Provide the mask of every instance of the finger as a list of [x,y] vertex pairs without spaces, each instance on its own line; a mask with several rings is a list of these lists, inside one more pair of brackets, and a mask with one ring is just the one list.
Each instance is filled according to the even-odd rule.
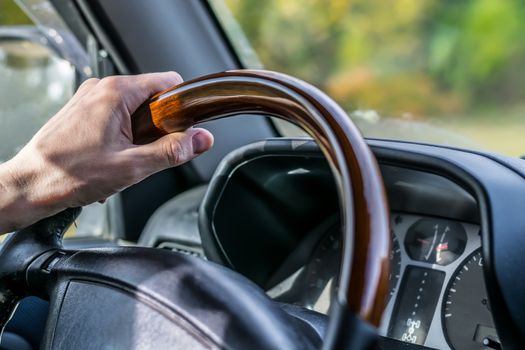
[[132,76],[121,76],[116,78],[120,80],[118,84],[121,91],[120,92],[127,108],[130,113],[134,112],[143,102],[156,93],[170,88],[183,82],[182,78],[177,72],[169,71],[171,72],[151,73]]
[[144,177],[151,175],[153,173],[172,167],[180,165],[194,158],[208,150],[213,146],[214,139],[212,134],[207,130],[200,128],[191,128],[183,132],[169,134],[149,144],[138,146],[131,149],[131,156],[144,170]]

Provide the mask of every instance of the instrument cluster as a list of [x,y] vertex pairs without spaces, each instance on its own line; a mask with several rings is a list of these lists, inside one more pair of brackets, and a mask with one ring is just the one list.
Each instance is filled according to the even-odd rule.
[[[390,290],[379,333],[383,336],[432,348],[442,348],[445,343],[453,350],[500,349],[499,339],[492,318],[483,275],[483,260],[481,252],[480,229],[478,225],[440,218],[400,213],[391,213],[392,236]],[[334,225],[319,242],[308,263],[287,279],[270,290],[268,294],[276,300],[300,305],[324,313],[329,312],[330,303],[336,292],[338,269],[340,257],[341,239],[338,227]]]
[[481,252],[480,229],[477,225],[439,218],[393,213],[391,223],[394,237],[403,244],[399,244],[400,266],[400,277],[396,283],[384,314],[380,333],[388,337],[411,343],[423,345],[433,348],[442,348],[442,344],[447,344],[453,350],[499,349],[500,345],[490,310],[483,274],[483,260]]

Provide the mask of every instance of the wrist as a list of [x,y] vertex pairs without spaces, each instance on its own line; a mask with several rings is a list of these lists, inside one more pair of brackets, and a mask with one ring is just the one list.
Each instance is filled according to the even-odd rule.
[[32,192],[32,180],[35,176],[25,169],[25,167],[17,165],[16,157],[4,163],[0,164],[0,233],[4,233],[19,229],[36,221],[35,216],[38,211],[36,207],[32,202],[30,196]]

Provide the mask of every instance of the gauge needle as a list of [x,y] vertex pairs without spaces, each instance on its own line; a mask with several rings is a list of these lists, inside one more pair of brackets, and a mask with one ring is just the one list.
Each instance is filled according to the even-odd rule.
[[434,228],[434,233],[432,242],[430,246],[426,255],[425,256],[425,260],[428,260],[434,249],[438,233],[439,227],[439,225],[435,225]]
[[441,256],[441,252],[444,251],[448,250],[448,242],[444,242],[447,232],[451,229],[447,226],[441,236],[440,241],[437,247],[436,248],[437,253],[436,254],[436,262],[437,262],[441,261],[442,257]]
[[448,250],[448,242],[444,242],[446,243],[442,243],[438,244],[437,248],[435,249],[438,251],[443,251]]

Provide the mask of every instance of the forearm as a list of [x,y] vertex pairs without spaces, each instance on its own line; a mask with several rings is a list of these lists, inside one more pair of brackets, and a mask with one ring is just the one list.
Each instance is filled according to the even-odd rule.
[[70,192],[66,194],[65,189],[69,188],[60,170],[54,169],[52,165],[39,160],[37,155],[27,156],[27,149],[14,158],[0,165],[0,234],[23,228],[39,220],[54,214],[68,207],[69,203]]

